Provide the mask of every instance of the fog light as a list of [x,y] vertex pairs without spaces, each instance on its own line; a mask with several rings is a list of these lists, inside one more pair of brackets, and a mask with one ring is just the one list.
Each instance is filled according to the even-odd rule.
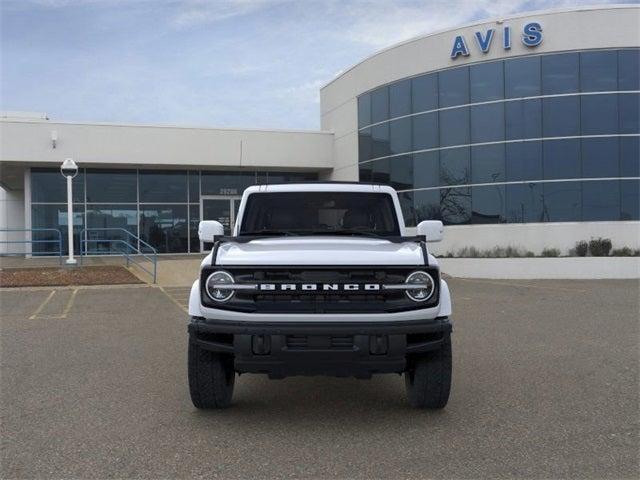
[[222,271],[216,271],[207,278],[206,285],[206,292],[211,299],[217,302],[227,302],[233,295],[235,290],[223,288],[225,284],[234,284],[234,278],[229,273]]
[[433,295],[435,288],[435,282],[431,275],[423,271],[417,271],[410,274],[404,282],[409,285],[415,285],[415,288],[408,288],[406,291],[406,295],[412,300],[416,302],[423,302],[429,299]]

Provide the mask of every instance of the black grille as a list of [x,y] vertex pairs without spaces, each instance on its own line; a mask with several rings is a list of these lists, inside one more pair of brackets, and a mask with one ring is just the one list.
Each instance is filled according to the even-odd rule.
[[354,346],[354,341],[353,336],[322,336],[292,335],[286,335],[286,345],[288,349],[297,350],[324,350],[328,349],[339,350],[352,350]]

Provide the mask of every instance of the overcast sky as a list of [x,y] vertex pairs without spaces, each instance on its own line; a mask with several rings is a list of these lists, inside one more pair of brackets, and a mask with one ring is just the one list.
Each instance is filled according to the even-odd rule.
[[56,120],[269,128],[319,129],[319,87],[343,70],[376,51],[401,40],[480,19],[533,10],[589,4],[594,2],[531,0],[394,1],[388,0],[2,0],[0,110],[45,112]]

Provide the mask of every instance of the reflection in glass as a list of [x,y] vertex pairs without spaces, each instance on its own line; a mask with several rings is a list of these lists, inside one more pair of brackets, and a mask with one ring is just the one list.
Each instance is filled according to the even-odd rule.
[[620,124],[619,133],[624,134],[636,134],[640,133],[640,124],[639,120],[640,112],[640,95],[627,93],[618,95],[620,108]]
[[620,180],[621,198],[621,207],[620,220],[640,220],[640,180]]
[[199,171],[189,171],[189,202],[199,202],[200,196],[200,180]]
[[542,156],[542,141],[528,142],[508,143],[505,147],[505,157],[506,181],[539,180],[543,179]]
[[543,213],[542,198],[542,185],[535,183],[528,183],[524,184],[510,184],[506,185],[506,217],[508,223],[521,223],[542,222],[544,217]]
[[541,88],[540,83],[540,57],[535,56],[533,57],[528,57],[513,59],[505,61],[505,94],[506,98],[514,98],[540,95]]
[[[87,228],[109,229],[107,230],[89,230],[86,237],[90,240],[110,239],[111,240],[118,239],[124,242],[131,244],[131,237],[120,229],[128,231],[138,237],[138,228],[137,208],[136,204],[126,205],[94,205],[87,205]],[[125,247],[124,243],[92,241],[87,244],[89,245],[89,250],[100,254],[121,253]],[[137,245],[132,245],[133,249],[137,248]]]
[[412,112],[414,113],[437,109],[438,107],[438,77],[436,73],[424,75],[412,79]]
[[586,95],[581,97],[581,129],[583,135],[610,134],[618,133],[618,96],[613,93],[608,95]]
[[389,134],[389,123],[382,124],[371,127],[372,143],[372,158],[375,158],[390,155]]
[[504,103],[493,104],[477,105],[471,107],[471,143],[478,143],[504,140],[505,136]]
[[489,186],[476,186],[472,187],[472,216],[471,223],[476,224],[486,224],[503,223],[505,220],[505,185],[491,185]]
[[141,239],[152,245],[160,253],[188,252],[189,225],[187,219],[187,205],[145,205],[141,206],[140,217],[140,235]]
[[390,163],[391,159],[387,158],[385,159],[377,160],[372,162],[372,183],[390,184]]
[[619,141],[618,137],[606,137],[604,138],[583,138],[581,142],[582,158],[582,178],[609,177],[619,177],[619,149],[618,147]]
[[589,52],[580,52],[580,67],[581,91],[585,92],[604,91],[613,91],[617,90],[618,82],[618,60],[616,51],[593,51]]
[[543,220],[548,222],[581,221],[581,187],[580,182],[549,182],[543,184]]
[[469,71],[468,67],[461,67],[439,72],[439,108],[465,104],[469,103]]
[[620,220],[620,181],[614,180],[612,181],[588,181],[582,182],[582,197],[583,207],[582,209],[583,215],[582,221],[597,221]]
[[387,86],[376,89],[371,94],[371,123],[375,123],[389,119],[389,90]]
[[504,98],[504,73],[502,60],[495,62],[491,62],[478,64],[470,66],[470,99],[471,103],[495,100]]
[[404,153],[412,150],[412,146],[411,140],[412,134],[412,122],[410,116],[396,120],[394,120],[389,123],[390,138],[390,153],[393,154]]
[[360,128],[371,124],[371,100],[369,94],[362,94],[358,99],[358,127]]
[[137,202],[137,173],[135,170],[91,169],[86,169],[86,191],[87,202],[96,203],[118,203]]
[[640,177],[640,137],[622,137],[619,139],[620,143],[620,175],[623,177]]
[[[62,241],[62,255],[68,255],[68,230],[67,205],[55,205],[33,204],[31,208],[31,222],[34,229],[40,228],[55,229],[60,230],[61,236],[54,232],[32,232],[32,238],[35,242],[32,245],[32,253],[35,254],[57,255],[59,247],[58,240],[60,237]],[[84,206],[80,204],[73,204],[73,213],[74,250],[78,255],[80,251],[79,239],[81,230],[84,228]],[[16,244],[9,244],[9,249],[16,251]],[[57,171],[58,177],[62,175]],[[41,241],[47,241],[42,244]]]
[[439,186],[439,157],[440,155],[438,151],[418,153],[413,155],[414,188],[422,188]]
[[359,150],[359,155],[358,157],[360,162],[363,161],[368,160],[372,158],[372,147],[371,128],[367,128],[362,130],[358,132]]
[[189,225],[190,247],[190,252],[192,253],[199,252],[200,250],[198,231],[199,224],[200,220],[200,208],[199,204],[192,204],[188,206],[189,210]]
[[468,184],[470,179],[470,156],[469,147],[463,147],[454,149],[442,150],[440,153],[440,185],[453,185]]
[[433,189],[429,190],[420,190],[415,192],[413,197],[416,222],[418,223],[425,220],[442,220],[442,217],[440,205],[441,198],[440,197],[440,191],[437,189]]
[[187,194],[188,186],[187,173],[183,171],[151,171],[139,170],[139,202],[188,202]]
[[221,172],[201,171],[201,187],[203,195],[241,195],[244,189],[256,183],[256,179],[255,172],[251,171],[243,172]]
[[401,208],[403,215],[406,227],[412,227],[416,225],[415,213],[413,205],[413,198],[414,192],[399,192],[398,197]]
[[[31,168],[31,182],[32,202],[37,203],[67,203],[67,195],[66,178],[62,176],[59,169],[47,169]],[[73,199],[73,203],[84,203],[84,176],[83,169],[79,169],[79,171],[72,181]]]
[[542,87],[542,94],[546,95],[579,92],[579,53],[565,53],[563,54],[545,55],[541,57]]
[[403,155],[401,156],[390,158],[390,185],[397,190],[407,190],[413,188],[413,180],[414,176],[413,167],[413,159],[412,155]]
[[390,117],[391,118],[407,115],[411,113],[411,81],[408,79],[396,82],[389,87]]
[[439,111],[440,141],[440,147],[448,146],[463,145],[470,143],[469,120],[469,107]]
[[539,98],[530,100],[514,101],[505,103],[505,116],[506,140],[518,139],[539,138],[542,136],[542,102]]
[[543,134],[545,137],[578,136],[580,133],[580,98],[576,96],[568,97],[555,97],[543,99]]
[[412,118],[413,138],[413,151],[418,150],[429,149],[438,147],[438,113],[436,112],[417,115]]
[[543,142],[543,170],[545,179],[568,179],[581,177],[580,152],[580,139],[565,139],[563,140],[549,140]]
[[505,144],[498,144],[496,145],[491,145],[471,147],[471,165],[472,179],[471,183],[490,183],[503,182],[505,179]]
[[374,162],[367,162],[365,163],[361,163],[359,166],[359,181],[361,182],[368,183],[372,182],[372,163]]
[[444,224],[449,225],[458,225],[470,223],[471,219],[471,189],[468,187],[460,187],[456,188],[446,188],[440,189],[440,205],[441,217]]
[[629,90],[640,90],[640,49],[630,49],[628,50],[622,50],[618,51],[618,76],[618,90],[624,91]]

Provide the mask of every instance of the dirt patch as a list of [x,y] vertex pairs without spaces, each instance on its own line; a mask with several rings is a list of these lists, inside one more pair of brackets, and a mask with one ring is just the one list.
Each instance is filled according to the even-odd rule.
[[31,268],[6,268],[0,269],[0,287],[52,286],[85,285],[139,284],[144,283],[123,266],[83,266],[65,268],[53,267]]

